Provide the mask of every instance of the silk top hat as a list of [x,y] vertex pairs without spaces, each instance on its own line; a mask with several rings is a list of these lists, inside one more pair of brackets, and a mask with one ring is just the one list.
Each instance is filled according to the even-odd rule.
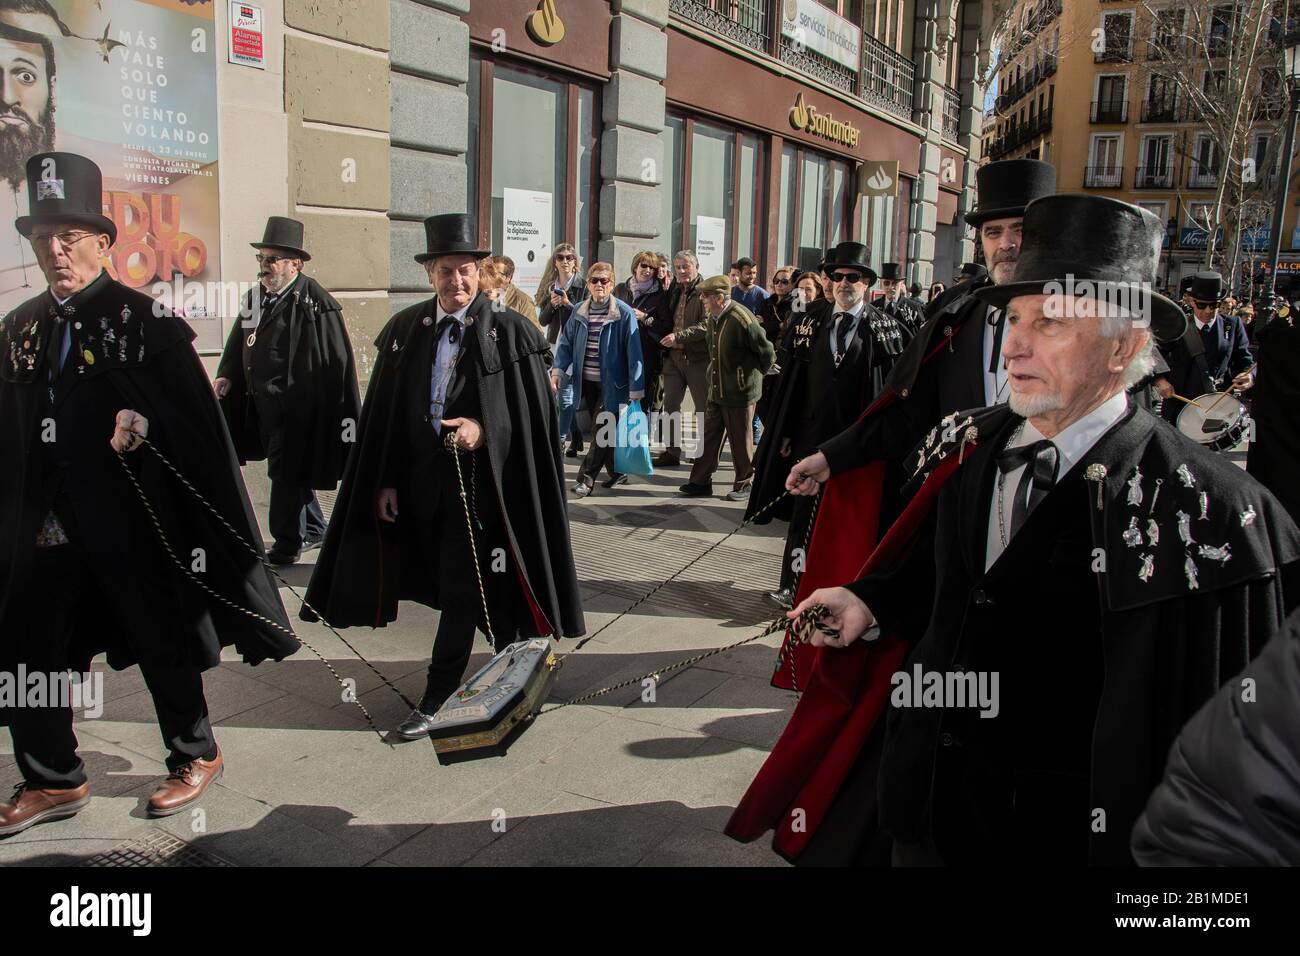
[[255,248],[267,247],[290,252],[295,257],[308,262],[312,257],[303,249],[304,227],[302,222],[287,217],[271,216],[267,220],[262,241],[249,244]]
[[1056,168],[1049,163],[1032,159],[1016,159],[990,163],[977,169],[977,205],[964,217],[967,223],[977,228],[987,220],[1022,216],[1029,203],[1036,199],[1054,194],[1057,187]]
[[460,213],[433,215],[424,221],[426,236],[427,251],[414,257],[416,262],[424,263],[443,255],[470,255],[480,259],[491,255],[491,251],[478,248],[474,223],[468,215]]
[[870,267],[869,260],[870,255],[868,247],[861,243],[846,241],[838,244],[827,252],[825,259],[820,263],[820,270],[827,274],[836,269],[852,269],[862,273],[866,277],[868,286],[874,285],[878,277],[876,272]]
[[1192,278],[1187,290],[1195,300],[1202,302],[1219,302],[1226,296],[1221,275],[1214,271],[1197,272]]
[[879,278],[886,280],[892,280],[896,281],[900,279],[900,263],[887,262],[882,264]]
[[15,219],[15,227],[22,236],[28,237],[36,224],[78,223],[108,234],[111,242],[116,242],[116,224],[102,213],[102,174],[98,166],[88,158],[69,152],[48,152],[34,155],[26,163],[26,177],[30,214]]
[[1186,326],[1186,316],[1176,303],[1154,290],[1165,226],[1154,214],[1126,202],[1101,196],[1062,194],[1034,200],[1025,210],[1021,250],[1010,282],[981,288],[973,294],[989,304],[1002,309],[1016,296],[1061,293],[1098,298],[1130,309],[1136,317],[1149,318],[1154,338],[1166,342],[1181,337]]
[[978,263],[972,262],[967,262],[962,264],[960,271],[961,275],[974,279],[978,279],[986,276],[988,271],[986,267]]

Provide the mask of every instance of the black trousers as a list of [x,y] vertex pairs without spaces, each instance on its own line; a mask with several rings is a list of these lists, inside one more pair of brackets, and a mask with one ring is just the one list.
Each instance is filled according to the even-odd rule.
[[[464,507],[458,493],[453,461],[449,457],[439,462],[439,484],[444,487],[434,517],[421,523],[419,535],[424,545],[427,565],[437,574],[440,618],[432,649],[425,691],[419,708],[426,713],[433,713],[462,684],[478,630],[483,623],[483,600],[473,558]],[[506,540],[496,507],[491,501],[490,481],[484,478],[473,492],[474,511],[483,528],[475,537],[495,642],[494,647],[499,651],[517,640],[517,629],[502,600],[502,592],[518,583],[517,573],[510,557],[502,564],[493,553],[495,542]],[[467,461],[463,462],[466,483],[474,481]]]
[[[39,671],[50,675],[85,666],[74,650],[79,635],[96,626],[107,604],[80,549],[75,543],[36,550],[32,589],[24,622],[17,632],[15,663],[23,663],[28,674]],[[167,764],[170,771],[197,759],[211,759],[217,752],[203,691],[202,672],[197,666],[181,663],[158,663],[139,655],[141,673],[153,700],[163,742],[168,751]],[[16,761],[24,780],[36,788],[71,789],[87,782],[83,763],[78,755],[71,708],[54,701],[44,707],[13,707],[9,721]]]
[[798,496],[794,498],[791,518],[785,541],[780,581],[780,589],[793,588],[806,565],[808,548],[807,534],[815,515],[816,502],[821,499],[805,496]]
[[592,438],[578,472],[578,479],[594,478],[603,466],[611,477],[614,477],[614,444],[604,444],[600,441],[601,429],[600,415],[604,410],[601,385],[600,381],[588,381],[584,379],[581,383],[581,393],[583,402],[590,411],[592,419]]
[[[323,538],[326,528],[325,519],[314,489],[274,477],[270,481],[268,526],[274,542],[274,550],[280,553],[296,555],[301,551],[306,540]],[[262,441],[267,454],[268,471],[271,476],[281,472],[284,437],[284,398],[280,396],[259,396],[254,397]]]

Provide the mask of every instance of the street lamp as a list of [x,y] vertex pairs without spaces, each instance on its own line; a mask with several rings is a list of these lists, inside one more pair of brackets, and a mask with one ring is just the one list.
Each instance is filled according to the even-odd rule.
[[1276,278],[1282,234],[1283,216],[1286,204],[1297,121],[1300,116],[1300,35],[1294,34],[1286,38],[1287,45],[1284,50],[1284,74],[1291,107],[1288,121],[1280,172],[1278,190],[1270,238],[1269,271],[1265,307],[1271,309],[1276,289]]
[[1167,289],[1171,288],[1170,277],[1176,240],[1178,233],[1178,219],[1172,215],[1166,222],[1166,235],[1167,239],[1165,276],[1164,287]]

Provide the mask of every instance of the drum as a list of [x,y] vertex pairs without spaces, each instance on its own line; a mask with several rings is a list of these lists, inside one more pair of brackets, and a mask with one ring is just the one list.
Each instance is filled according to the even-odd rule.
[[1233,394],[1210,392],[1197,397],[1194,403],[1187,404],[1179,413],[1176,425],[1181,433],[1195,441],[1215,451],[1225,451],[1234,447],[1246,439],[1250,429],[1250,417],[1244,405]]
[[449,697],[434,717],[429,731],[439,763],[447,764],[489,756],[503,756],[537,713],[549,690],[559,665],[549,638],[536,638],[511,644],[496,655]]

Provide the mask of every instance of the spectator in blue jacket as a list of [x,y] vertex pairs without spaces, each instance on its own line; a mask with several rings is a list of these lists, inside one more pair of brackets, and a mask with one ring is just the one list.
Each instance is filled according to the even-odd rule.
[[584,497],[593,491],[595,476],[603,465],[610,475],[602,486],[611,488],[626,481],[628,476],[614,471],[615,428],[619,414],[629,401],[643,399],[645,392],[644,368],[638,322],[632,306],[612,296],[614,277],[613,266],[606,262],[596,262],[589,268],[587,279],[587,297],[576,307],[560,333],[551,374],[552,389],[557,392],[571,382],[581,394],[593,416],[593,437],[578,471],[578,479],[572,490],[577,497]]

